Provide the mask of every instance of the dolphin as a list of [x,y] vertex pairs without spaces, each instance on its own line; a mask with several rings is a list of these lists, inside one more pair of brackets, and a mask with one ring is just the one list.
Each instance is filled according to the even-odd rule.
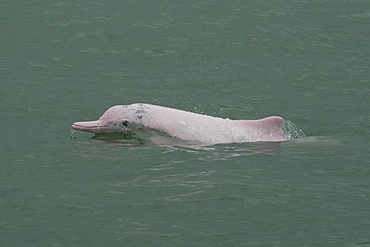
[[110,108],[96,121],[76,122],[71,126],[75,130],[84,131],[94,133],[134,131],[140,129],[145,128],[168,134],[169,135],[186,141],[190,141],[215,144],[220,143],[262,142],[279,142],[291,139],[283,131],[282,126],[284,119],[277,116],[273,116],[255,120],[233,120],[210,116],[161,106],[142,103],[136,103],[128,105],[117,105]]

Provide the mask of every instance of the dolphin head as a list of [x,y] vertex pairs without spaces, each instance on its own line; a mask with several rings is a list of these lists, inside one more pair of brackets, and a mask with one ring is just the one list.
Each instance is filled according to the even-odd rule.
[[93,133],[114,132],[120,132],[127,131],[132,122],[127,117],[126,106],[120,105],[109,108],[98,120],[94,121],[76,122],[71,126],[75,130],[84,131]]

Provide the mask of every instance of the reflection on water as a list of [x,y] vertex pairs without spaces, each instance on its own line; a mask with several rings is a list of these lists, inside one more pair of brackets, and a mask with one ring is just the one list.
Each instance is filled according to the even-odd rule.
[[[100,141],[106,144],[108,149],[118,149],[116,150],[131,148],[156,147],[160,148],[159,152],[165,154],[175,152],[182,152],[200,155],[199,159],[214,160],[223,160],[234,157],[256,154],[279,155],[281,152],[281,142],[253,142],[239,143],[217,144],[211,144],[186,141],[153,131],[154,132],[148,132],[136,133],[132,132],[112,133],[102,133],[96,134],[90,139]],[[85,133],[72,130],[71,139],[77,139],[81,133],[83,136]]]
[[[144,128],[135,129],[135,132],[131,131],[112,133],[97,133],[91,139],[101,141],[109,145],[109,148],[116,148],[118,149],[123,148],[149,146],[156,146],[165,147],[169,150],[165,152],[179,151],[180,150],[188,152],[204,152],[202,151],[216,153],[212,158],[218,157],[215,159],[222,159],[231,157],[248,155],[261,153],[265,154],[274,155],[280,154],[281,146],[281,142],[253,142],[239,143],[217,144],[210,144],[198,142],[191,142],[172,137],[166,134]],[[282,124],[282,128],[284,135],[289,139],[298,139],[306,137],[302,130],[290,121],[284,120]],[[75,139],[77,138],[76,134],[81,132],[73,130],[71,132],[71,139]]]

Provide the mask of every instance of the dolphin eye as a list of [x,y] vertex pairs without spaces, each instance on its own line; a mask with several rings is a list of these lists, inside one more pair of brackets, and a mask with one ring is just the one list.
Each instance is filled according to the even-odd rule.
[[122,125],[126,127],[128,127],[129,123],[130,122],[126,120],[122,122]]

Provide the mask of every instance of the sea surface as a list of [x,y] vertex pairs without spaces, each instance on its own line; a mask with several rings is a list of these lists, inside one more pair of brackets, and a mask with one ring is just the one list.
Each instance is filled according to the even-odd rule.
[[[34,1],[1,1],[0,14],[0,108],[1,126],[0,165],[0,245],[6,247],[33,246],[37,247],[168,246],[355,246],[362,247],[370,245],[370,0],[250,1],[193,0],[183,1],[168,0],[148,1],[94,0]],[[110,106],[132,103],[148,103],[230,119],[257,119],[277,114],[297,125],[308,137],[277,143],[244,143],[195,145],[174,139],[163,146],[130,136],[118,135],[97,135],[71,131],[71,125],[77,121],[97,120]]]

